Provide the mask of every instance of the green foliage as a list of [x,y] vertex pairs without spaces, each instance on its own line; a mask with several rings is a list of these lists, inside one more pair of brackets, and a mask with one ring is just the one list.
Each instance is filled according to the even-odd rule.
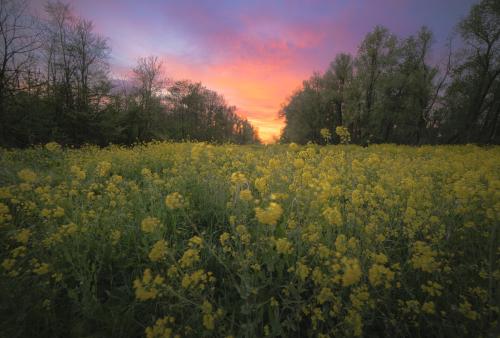
[[228,105],[220,95],[199,84],[187,82],[177,82],[171,85],[162,76],[162,63],[155,57],[139,58],[132,77],[122,87],[110,77],[108,65],[110,49],[105,39],[96,33],[91,22],[74,15],[68,5],[58,2],[49,2],[46,7],[47,18],[31,25],[24,7],[13,0],[0,1],[0,35],[7,41],[13,41],[0,47],[0,56],[5,56],[6,65],[0,65],[0,145],[7,147],[23,147],[55,140],[61,144],[80,146],[87,143],[102,145],[113,143],[129,144],[153,140],[196,140],[222,143],[231,142],[240,144],[259,143],[257,133],[250,123],[236,114],[236,108]]
[[[152,337],[173,334],[191,337],[275,337],[362,336],[419,337],[493,336],[498,332],[500,264],[499,231],[500,147],[454,146],[413,147],[376,144],[367,148],[345,144],[340,146],[296,145],[251,146],[153,142],[132,147],[115,146],[68,149],[53,143],[23,150],[0,150],[0,323],[3,337]],[[348,132],[339,126],[337,133],[348,143]]]
[[355,58],[345,54],[338,55],[330,67],[323,75],[315,74],[303,84],[302,88],[293,94],[280,113],[286,123],[281,139],[285,142],[306,143],[310,141],[321,144],[320,130],[326,128],[333,131],[336,126],[345,125],[349,127],[353,142],[358,144],[381,143],[417,144],[434,143],[500,143],[500,10],[496,1],[484,0],[472,7],[470,14],[459,23],[459,30],[466,48],[452,55],[450,51],[448,64],[440,69],[429,62],[433,39],[432,32],[424,26],[416,34],[405,39],[398,38],[382,26],[378,26],[363,39]]

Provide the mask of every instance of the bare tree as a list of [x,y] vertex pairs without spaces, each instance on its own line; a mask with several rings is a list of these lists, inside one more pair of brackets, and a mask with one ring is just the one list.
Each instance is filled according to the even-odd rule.
[[139,102],[138,102],[141,112],[141,119],[144,123],[138,136],[147,138],[151,136],[152,124],[154,123],[153,118],[155,115],[155,110],[158,110],[160,101],[159,95],[166,85],[166,81],[162,76],[162,69],[163,63],[155,56],[150,56],[143,58],[139,58],[136,66],[133,70]]
[[49,2],[46,6],[46,11],[49,16],[49,22],[46,30],[48,43],[47,46],[47,68],[49,89],[52,89],[54,96],[62,96],[63,109],[71,109],[74,105],[71,85],[72,79],[76,71],[76,67],[71,61],[71,31],[70,27],[74,23],[75,19],[71,12],[69,5],[58,2]]
[[161,91],[165,87],[166,81],[161,77],[163,62],[159,60],[157,56],[149,56],[144,58],[139,58],[136,67],[133,69],[134,77],[137,83],[142,107],[147,110],[150,106],[153,97]]
[[[6,100],[10,94],[20,88],[21,84],[21,80],[29,70],[30,66],[33,62],[33,52],[40,47],[39,34],[35,29],[35,19],[27,15],[27,5],[26,1],[18,0],[0,0],[0,121],[2,121],[5,113]],[[0,136],[3,136],[3,127],[0,131]]]
[[[79,19],[74,27],[71,50],[76,69],[77,87],[77,108],[80,110],[88,110],[91,99],[95,97],[100,97],[99,92],[92,92],[92,87],[99,86],[99,82],[108,68],[107,61],[109,50],[106,40],[93,32],[93,25],[91,21]],[[93,79],[96,83],[90,83]]]

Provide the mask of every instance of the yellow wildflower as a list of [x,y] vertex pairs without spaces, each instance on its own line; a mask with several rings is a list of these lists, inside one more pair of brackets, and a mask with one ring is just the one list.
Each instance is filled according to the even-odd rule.
[[12,269],[16,261],[14,260],[16,259],[8,259],[8,258],[3,260],[2,265],[3,268],[8,271]]
[[158,229],[161,225],[160,220],[154,217],[146,217],[141,223],[141,227],[142,231],[147,233],[151,233]]
[[181,266],[181,267],[186,268],[193,266],[196,262],[200,261],[199,250],[191,248],[187,250],[186,250],[183,255],[179,262]]
[[248,189],[243,189],[245,190],[241,190],[239,194],[240,199],[244,200],[245,201],[251,201],[253,198],[252,192]]
[[285,238],[281,238],[275,241],[275,243],[277,252],[284,255],[291,254],[293,250],[293,247],[291,243]]
[[342,215],[339,210],[337,206],[333,208],[329,207],[324,210],[323,215],[328,222],[333,225],[340,226],[343,224]]
[[184,198],[181,194],[177,192],[174,192],[166,196],[165,201],[165,205],[171,210],[184,208],[187,207],[187,202],[185,202]]
[[33,268],[33,272],[39,275],[43,275],[49,272],[49,266],[47,263],[37,264],[39,263],[35,264],[35,268]]
[[349,286],[357,283],[360,279],[362,275],[361,269],[359,263],[359,261],[355,258],[343,258],[342,263],[343,261],[344,267],[344,273],[342,277],[342,280],[343,286]]
[[102,161],[97,165],[96,172],[99,177],[103,177],[107,175],[111,169],[112,166],[110,162],[104,161]]
[[24,170],[20,170],[17,174],[19,178],[25,182],[30,183],[31,183],[35,182],[37,178],[37,174],[31,170],[29,169],[22,169]]
[[176,338],[179,336],[177,335],[174,336],[173,329],[169,327],[172,326],[175,321],[173,317],[169,316],[164,317],[156,321],[154,326],[146,328],[145,332],[147,338]]
[[45,149],[49,150],[47,151],[55,152],[61,150],[61,145],[60,145],[56,142],[50,142],[46,144],[45,145]]
[[23,229],[18,231],[15,237],[15,239],[19,242],[23,244],[27,244],[31,235],[31,230],[29,229]]
[[295,271],[296,273],[302,281],[305,281],[308,276],[309,275],[311,270],[307,265],[300,262],[298,262]]
[[150,260],[154,262],[160,261],[160,260],[164,259],[167,253],[167,245],[165,240],[161,239],[156,242],[153,246],[148,255]]
[[422,305],[422,311],[429,314],[434,314],[435,312],[435,306],[433,302],[431,300],[430,302],[426,302],[423,304]]
[[259,207],[255,208],[256,216],[259,222],[263,224],[272,225],[276,225],[283,212],[283,210],[280,205],[274,202],[271,202],[268,207],[269,208],[264,209],[260,208]]

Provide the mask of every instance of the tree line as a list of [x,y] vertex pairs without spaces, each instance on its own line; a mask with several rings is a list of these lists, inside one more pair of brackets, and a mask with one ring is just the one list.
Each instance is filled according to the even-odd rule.
[[[332,136],[337,126],[348,127],[353,142],[359,144],[379,143],[420,144],[456,144],[463,143],[500,144],[500,2],[496,0],[483,0],[471,7],[469,14],[459,22],[456,30],[459,34],[458,48],[454,50],[450,40],[447,46],[447,56],[440,62],[432,62],[433,33],[426,27],[422,27],[416,34],[406,38],[400,38],[382,26],[377,26],[362,41],[355,56],[347,53],[338,54],[324,73],[315,73],[287,100],[280,112],[286,123],[281,136],[281,141],[303,143],[309,142],[324,143],[329,141],[322,136],[321,130],[326,128]],[[337,135],[330,142],[340,142]]]
[[110,70],[110,47],[107,40],[95,32],[93,22],[74,15],[69,5],[59,2],[48,2],[45,7],[46,19],[35,17],[29,14],[28,2],[20,0],[0,0],[0,147],[20,147],[53,141],[68,145],[81,145],[85,143],[104,145],[111,143],[129,144],[156,139],[206,141],[211,142],[258,143],[259,139],[253,126],[247,120],[237,116],[235,107],[229,105],[221,95],[199,83],[188,81],[175,81],[164,77],[162,63],[156,56],[141,57],[133,69],[131,78],[120,81],[112,76]]

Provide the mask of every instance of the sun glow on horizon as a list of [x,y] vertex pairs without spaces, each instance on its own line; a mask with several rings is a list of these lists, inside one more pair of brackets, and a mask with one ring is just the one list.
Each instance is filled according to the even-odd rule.
[[[152,0],[145,3],[128,0],[69,0],[76,13],[94,22],[96,30],[107,38],[112,49],[111,58],[111,68],[121,75],[131,70],[139,57],[157,56],[164,61],[165,75],[175,80],[187,79],[198,82],[223,95],[229,105],[236,106],[239,115],[249,120],[257,128],[262,141],[269,143],[279,136],[285,122],[277,115],[289,96],[315,71],[324,72],[337,53],[344,52],[355,53],[363,37],[377,25],[382,24],[401,36],[411,34],[424,24],[436,33],[436,43],[445,41],[458,19],[469,6],[469,0],[415,1],[383,0],[379,2],[342,0],[274,1],[257,0],[250,2],[235,0],[222,0],[215,4],[193,0],[178,1]],[[442,13],[444,10],[449,14],[444,18],[428,13]],[[42,2],[35,1],[35,5],[43,13]]]

